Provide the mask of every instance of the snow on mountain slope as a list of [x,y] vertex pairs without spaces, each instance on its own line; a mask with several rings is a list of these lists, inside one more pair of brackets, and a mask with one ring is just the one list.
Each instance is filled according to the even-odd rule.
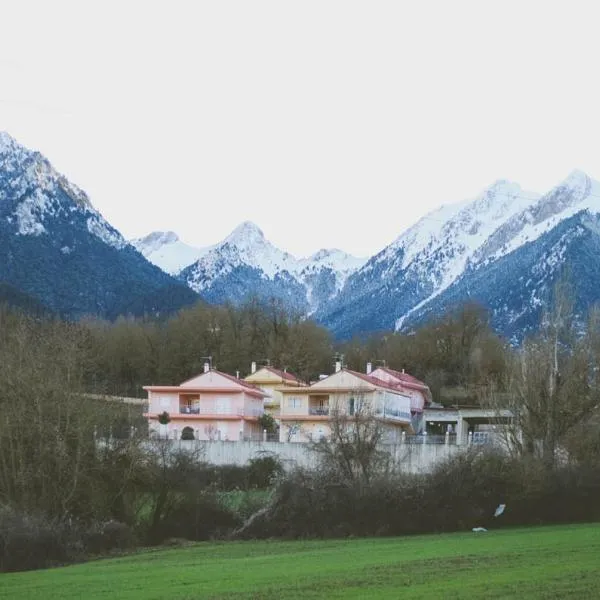
[[307,258],[297,258],[273,245],[254,223],[247,221],[240,224],[222,242],[203,248],[194,248],[181,243],[173,232],[157,232],[132,242],[147,258],[165,270],[177,274],[194,290],[215,301],[240,301],[243,295],[265,296],[270,294],[283,299],[293,296],[295,308],[310,313],[341,289],[349,275],[365,263],[365,259],[356,258],[338,249],[323,249]]
[[189,245],[181,241],[175,233],[171,231],[165,232],[156,231],[142,238],[133,239],[129,241],[145,258],[169,274],[175,275],[181,271],[182,269],[196,261],[210,251],[211,247],[204,248],[200,248]]
[[309,314],[312,314],[328,301],[336,296],[343,287],[349,276],[362,266],[367,260],[363,258],[358,258],[338,249],[322,249],[309,257],[298,260],[297,269],[294,275],[306,286],[306,296],[309,307]]
[[[505,181],[497,181],[474,200],[442,207],[426,216],[401,236],[378,257],[378,263],[392,258],[391,267],[398,266],[402,269],[429,269],[431,257],[441,252],[440,259],[432,276],[437,293],[446,287],[460,275],[469,261],[495,230],[514,215],[519,213],[538,198],[537,194],[523,191],[519,185]],[[401,250],[402,260],[399,266],[395,264],[392,257]]]
[[184,269],[188,285],[197,292],[201,292],[211,285],[212,281],[218,277],[224,277],[238,267],[248,267],[260,271],[263,277],[272,279],[275,275],[284,271],[291,273],[296,265],[296,259],[288,253],[278,249],[265,238],[263,232],[253,223],[246,221],[238,226],[221,242],[211,247],[193,264]]
[[[0,133],[0,282],[30,297],[55,314],[73,318],[91,314],[111,319],[121,315],[168,314],[198,300],[197,294],[150,263],[127,243],[119,232],[107,222],[92,205],[87,195],[57,171],[44,156],[21,145],[6,133]],[[13,298],[19,295],[11,292]]]
[[593,290],[599,289],[600,282],[595,264],[600,264],[597,248],[599,244],[600,183],[580,171],[574,171],[560,184],[508,220],[490,236],[486,242],[471,259],[465,271],[446,289],[416,306],[398,321],[400,327],[410,326],[423,321],[426,315],[440,314],[470,297],[491,309],[492,318],[500,329],[517,339],[523,332],[523,322],[530,328],[538,321],[540,307],[565,265],[570,267],[572,283],[577,290],[576,304],[584,312],[587,305],[599,301]]
[[331,269],[339,274],[339,279],[338,284],[340,288],[345,282],[348,276],[366,263],[367,259],[353,256],[339,249],[322,249],[307,258],[299,259],[297,268],[295,272],[300,274],[324,268]]
[[462,273],[472,258],[495,230],[538,198],[537,194],[524,191],[516,184],[502,180],[495,183],[473,200],[443,206],[425,216],[401,235],[396,240],[349,277],[339,295],[325,305],[317,317],[344,337],[357,332],[391,329],[416,307],[426,302],[452,284]]
[[[15,224],[19,235],[28,236],[38,236],[46,232],[45,222],[47,218],[65,217],[77,210],[85,215],[88,231],[106,243],[118,249],[125,247],[127,243],[119,232],[107,222],[92,205],[86,193],[70,182],[53,168],[49,161],[38,152],[32,151],[22,146],[6,132],[0,132],[0,174],[3,179],[3,184],[0,188],[0,213],[8,223]],[[66,204],[59,201],[61,191],[72,202]]]
[[[580,234],[590,236],[594,227],[580,224],[578,214],[600,214],[600,184],[581,171],[574,171],[561,183],[543,196],[522,190],[517,184],[499,180],[473,200],[445,206],[427,215],[349,277],[342,291],[319,311],[318,318],[342,339],[358,333],[412,327],[428,316],[440,316],[450,306],[476,298],[493,309],[502,328],[510,329],[511,320],[531,324],[552,276],[566,264],[576,260],[574,248],[593,248],[597,242],[592,238],[584,244],[578,242]],[[546,275],[542,278],[532,256],[543,263]],[[502,297],[510,298],[510,311],[502,308]],[[536,243],[546,244],[553,238],[552,247],[538,249]],[[492,289],[487,282],[493,274],[497,289]],[[561,227],[561,235],[555,238],[549,236]],[[521,267],[531,272],[522,279]],[[502,262],[497,269],[488,268],[496,262]],[[479,271],[487,273],[489,277],[475,276]],[[578,261],[578,273],[584,268]]]
[[432,286],[431,293],[422,299],[410,310],[398,318],[395,328],[400,328],[406,317],[449,287],[464,271],[470,265],[482,255],[482,248],[496,231],[539,200],[539,194],[525,191],[517,184],[500,179],[474,200],[444,207],[425,217],[403,235],[384,252],[388,255],[401,249],[403,258],[401,268],[414,272],[421,272],[423,278],[429,273]]
[[285,271],[292,273],[296,270],[297,262],[294,256],[279,249],[266,239],[261,229],[252,222],[246,221],[235,228],[231,234],[222,242],[215,247],[220,253],[231,252],[232,257],[244,264],[260,269],[268,277],[272,278],[278,273]]
[[563,220],[567,219],[582,210],[589,210],[594,213],[600,212],[600,184],[581,171],[575,170],[562,182],[546,194],[520,212],[513,215],[499,228],[493,233],[486,242],[474,256],[474,263],[484,263],[495,260],[512,252],[524,244],[535,240],[550,230]]
[[589,309],[600,302],[600,215],[586,208],[559,222],[534,240],[525,243],[510,253],[504,254],[494,261],[489,261],[473,270],[469,270],[450,287],[419,309],[412,312],[404,324],[403,329],[410,330],[456,309],[467,301],[476,303],[487,308],[491,326],[513,343],[518,343],[529,333],[536,330],[539,326],[543,311],[551,301],[554,286],[567,269],[569,285],[573,291],[575,321],[584,323]]

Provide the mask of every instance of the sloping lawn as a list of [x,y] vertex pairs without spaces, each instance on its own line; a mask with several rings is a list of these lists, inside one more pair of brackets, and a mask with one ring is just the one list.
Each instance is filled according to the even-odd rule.
[[31,600],[98,598],[138,599],[253,598],[257,599],[368,598],[520,598],[600,598],[600,524],[489,531],[485,533],[464,533],[398,538],[363,539],[299,542],[239,542],[203,543],[184,548],[149,551],[121,558],[100,560],[74,566],[31,572],[0,574],[0,598]]

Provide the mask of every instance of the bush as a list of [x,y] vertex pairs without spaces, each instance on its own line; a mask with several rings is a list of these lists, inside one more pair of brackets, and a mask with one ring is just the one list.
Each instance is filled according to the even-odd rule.
[[84,554],[83,544],[77,542],[77,536],[70,525],[64,520],[51,520],[39,515],[27,515],[5,508],[0,514],[0,571],[16,571],[42,568],[73,561],[82,558]]
[[183,428],[181,435],[181,440],[187,440],[185,441],[193,440],[195,439],[194,432],[193,428],[188,426],[187,426]]
[[258,419],[258,424],[260,427],[261,431],[265,430],[269,433],[275,433],[277,430],[277,423],[274,418],[271,414],[264,412]]
[[96,523],[86,530],[83,538],[86,551],[92,554],[103,554],[115,549],[124,550],[135,547],[136,543],[136,539],[134,534],[130,527],[123,523],[113,520],[102,523]]
[[264,489],[272,486],[276,479],[283,474],[283,468],[281,463],[277,456],[271,455],[266,455],[259,458],[250,459],[248,462],[247,472],[248,480],[248,487],[253,488]]
[[131,529],[122,523],[111,521],[86,526],[70,519],[50,519],[42,514],[30,515],[10,509],[2,509],[0,513],[0,571],[18,571],[43,568],[84,560],[91,554],[106,553],[114,549],[127,549],[135,546],[135,539]]
[[198,489],[204,489],[209,488],[214,491],[227,491],[257,489],[265,489],[271,487],[275,481],[284,471],[280,461],[276,456],[267,455],[250,460],[246,466],[236,465],[215,465],[204,463],[196,463],[191,466],[188,478],[189,484]]
[[148,541],[153,544],[160,543],[167,539],[176,538],[198,541],[224,537],[240,524],[240,520],[230,511],[222,506],[214,495],[207,493],[202,493],[193,498],[186,498],[148,532]]
[[[475,450],[456,456],[427,475],[411,475],[399,473],[374,478],[369,481],[337,481],[328,474],[316,471],[297,470],[279,481],[269,507],[253,516],[236,535],[243,538],[281,537],[286,538],[399,535],[430,532],[469,531],[474,527],[496,528],[505,526],[594,521],[600,520],[600,468],[568,466],[548,472],[539,461],[511,459],[500,454]],[[494,510],[500,504],[506,504],[506,511],[500,518],[494,518]]]

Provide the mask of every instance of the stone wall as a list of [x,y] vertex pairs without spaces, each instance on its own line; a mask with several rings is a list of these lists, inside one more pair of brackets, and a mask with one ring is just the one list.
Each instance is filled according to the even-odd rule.
[[[238,442],[215,441],[211,442],[168,440],[172,450],[197,451],[200,460],[217,465],[233,464],[244,465],[251,459],[267,455],[277,455],[287,469],[297,466],[308,467],[315,465],[315,455],[310,449],[308,444],[298,443],[266,442],[251,441],[247,442]],[[399,463],[405,471],[413,473],[426,472],[432,469],[435,464],[466,450],[467,446],[459,446],[452,444],[402,444],[385,446]]]

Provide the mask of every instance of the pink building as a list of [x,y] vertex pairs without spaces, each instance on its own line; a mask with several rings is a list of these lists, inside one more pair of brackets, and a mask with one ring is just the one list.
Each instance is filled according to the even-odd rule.
[[367,372],[370,376],[385,382],[389,385],[391,385],[411,398],[411,412],[416,413],[422,413],[424,409],[431,403],[432,399],[431,392],[428,386],[423,382],[403,371],[398,371],[385,367],[379,367],[372,371],[370,369],[370,362],[367,366]]
[[432,401],[432,397],[430,389],[425,383],[403,371],[398,371],[385,367],[379,367],[371,372],[371,363],[367,363],[367,372],[370,376],[382,381],[406,395],[410,397],[411,414],[412,426],[415,433],[421,433],[425,426],[423,416],[424,409],[430,406]]
[[[163,437],[180,439],[184,428],[191,428],[195,439],[232,441],[259,436],[261,432],[258,421],[264,410],[264,402],[268,393],[245,381],[215,370],[209,369],[207,364],[205,372],[186,381],[177,386],[145,386],[148,396],[149,409],[147,415],[150,431]],[[165,425],[159,424],[159,415],[165,412],[169,414],[170,422]]]

